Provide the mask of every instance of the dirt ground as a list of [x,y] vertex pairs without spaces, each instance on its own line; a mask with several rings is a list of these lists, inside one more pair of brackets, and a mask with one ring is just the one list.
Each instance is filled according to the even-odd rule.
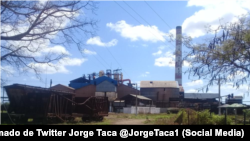
[[144,121],[145,123],[145,120],[141,119],[119,119],[115,121],[111,124],[114,125],[145,125]]
[[118,117],[114,114],[108,114],[110,115],[104,118],[107,119],[111,122],[111,125],[146,125],[146,123],[144,123],[148,120],[144,119],[137,119],[121,118],[116,118]]

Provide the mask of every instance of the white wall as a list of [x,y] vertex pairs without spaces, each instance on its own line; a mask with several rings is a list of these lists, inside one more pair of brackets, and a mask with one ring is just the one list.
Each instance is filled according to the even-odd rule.
[[[166,113],[167,109],[168,108],[164,108],[148,107],[137,107],[137,113],[140,114],[140,113],[147,114],[147,113],[154,114],[162,113]],[[134,107],[124,107],[123,109],[123,113],[134,114],[136,113],[136,107],[132,106]]]
[[[107,96],[109,101],[114,101],[117,97],[117,93],[115,92],[106,92],[106,96]],[[105,96],[105,93],[103,92],[95,92],[95,96]]]

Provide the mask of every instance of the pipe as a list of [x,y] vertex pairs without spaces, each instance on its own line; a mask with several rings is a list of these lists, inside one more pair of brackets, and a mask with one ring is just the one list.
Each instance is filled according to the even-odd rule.
[[129,79],[125,79],[121,80],[118,81],[121,81],[123,83],[125,81],[129,81],[130,85],[131,84],[131,80]]

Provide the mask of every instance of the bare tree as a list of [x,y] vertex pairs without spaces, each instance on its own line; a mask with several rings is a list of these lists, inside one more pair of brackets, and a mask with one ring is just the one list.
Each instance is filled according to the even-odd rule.
[[190,62],[191,66],[185,73],[189,73],[189,78],[194,77],[198,77],[198,79],[204,79],[208,80],[208,84],[201,88],[200,90],[204,90],[208,91],[210,86],[218,83],[218,79],[220,79],[220,84],[226,84],[231,83],[234,87],[238,88],[244,84],[250,85],[250,78],[249,80],[250,72],[250,23],[249,14],[240,16],[238,21],[234,23],[224,24],[226,25],[220,25],[215,31],[210,29],[210,32],[214,31],[216,35],[208,42],[201,44],[193,44],[191,37],[183,37],[183,42],[186,47],[191,50],[184,55],[186,56],[182,59]]
[[[65,58],[69,52],[61,50],[61,52],[56,51],[50,46],[60,45],[69,48],[72,44],[76,44],[80,52],[83,46],[81,42],[83,38],[79,33],[86,35],[93,35],[95,30],[96,21],[92,19],[88,19],[85,12],[89,10],[94,13],[97,8],[95,3],[91,1],[14,1],[2,0],[1,3],[1,70],[4,75],[12,73],[11,69],[7,69],[9,67],[13,68],[20,73],[25,73],[31,70],[34,71],[38,78],[42,72],[39,69],[39,64],[45,64],[57,68],[53,63]],[[5,80],[1,78],[1,82],[5,82]]]

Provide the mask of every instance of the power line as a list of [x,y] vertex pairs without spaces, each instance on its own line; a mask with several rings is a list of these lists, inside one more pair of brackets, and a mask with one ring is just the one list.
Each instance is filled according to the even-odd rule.
[[125,11],[134,19],[139,23],[142,24],[128,12],[120,5],[115,1],[113,1]]
[[130,6],[124,1],[123,2],[131,9],[140,17],[149,25],[151,25],[141,16]]
[[[106,64],[108,66],[110,65],[102,58],[100,54],[98,54],[101,58]],[[97,52],[94,48],[95,47],[91,46],[92,48],[93,49],[95,50],[93,51]]]
[[[94,56],[97,60],[100,64],[101,63],[104,68],[108,68],[95,56]],[[100,56],[100,55],[99,54],[99,56]]]
[[144,2],[151,8],[152,12],[153,10],[155,14],[170,28],[171,31],[171,27],[167,24],[163,18],[161,18],[161,16],[148,4],[145,0]]
[[[140,17],[149,25],[150,27],[150,24],[143,18],[141,17],[143,16],[141,16],[131,7],[125,2],[123,1],[127,6],[131,9]],[[126,12],[140,24],[143,24],[140,22],[135,18],[126,10],[120,5],[115,1],[114,2],[118,5]],[[173,46],[174,46],[172,42],[170,42]],[[165,42],[163,43],[168,46]],[[151,33],[154,35],[152,32]],[[164,37],[163,36],[163,38],[164,38]]]
[[[110,52],[108,48],[106,48],[111,55],[120,67],[122,68],[122,67],[119,63],[115,58],[111,52]],[[124,69],[124,71],[129,77],[130,79],[130,77],[126,71]]]

